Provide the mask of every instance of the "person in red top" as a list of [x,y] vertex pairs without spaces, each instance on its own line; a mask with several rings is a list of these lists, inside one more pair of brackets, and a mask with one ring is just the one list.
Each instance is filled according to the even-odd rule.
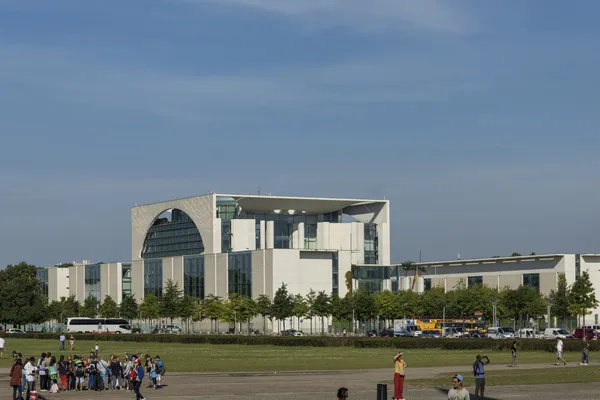
[[17,359],[10,372],[10,384],[13,388],[13,400],[15,400],[22,397],[22,386],[23,366],[21,358]]
[[394,358],[395,371],[394,374],[394,393],[393,400],[404,400],[403,394],[403,390],[405,373],[406,364],[402,357],[404,353],[398,352]]

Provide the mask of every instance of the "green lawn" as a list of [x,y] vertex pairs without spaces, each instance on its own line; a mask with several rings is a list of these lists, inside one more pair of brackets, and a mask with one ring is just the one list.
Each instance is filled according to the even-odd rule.
[[[170,372],[220,372],[261,371],[320,370],[392,368],[392,359],[396,350],[388,349],[359,349],[351,347],[290,347],[266,346],[175,344],[120,342],[100,342],[100,353],[107,358],[112,352],[122,356],[127,352],[148,353],[154,356],[159,354]],[[436,349],[419,349],[417,350],[404,350],[408,367],[471,366],[477,351],[444,350]],[[13,349],[25,356],[39,356],[43,351],[50,351],[55,355],[66,354],[58,351],[59,345],[58,340],[38,340],[6,337],[5,352],[9,359]],[[544,352],[521,352],[518,363],[548,363],[554,360],[553,354]],[[510,363],[510,352],[482,351],[491,358],[493,364]],[[77,340],[75,354],[88,354],[95,343]],[[565,354],[567,361],[574,362],[579,360],[579,352]],[[0,360],[0,367],[9,367],[11,359]]]
[[[512,368],[508,370],[490,371],[486,371],[486,386],[507,385],[524,385],[547,384],[576,383],[596,382],[600,381],[600,367],[596,366],[586,366],[573,368],[550,367],[542,369],[519,369],[519,367]],[[451,377],[447,374],[441,374],[428,379],[407,380],[407,386],[446,387],[451,387]],[[465,387],[474,389],[475,381],[471,371],[464,369],[460,373],[465,379]],[[390,380],[387,384],[394,384]]]

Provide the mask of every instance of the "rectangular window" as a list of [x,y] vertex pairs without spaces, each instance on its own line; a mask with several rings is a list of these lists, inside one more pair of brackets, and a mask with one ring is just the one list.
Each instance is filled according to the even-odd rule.
[[290,249],[290,227],[287,221],[274,221],[274,248],[279,249]]
[[162,259],[154,259],[150,260],[144,260],[144,296],[148,296],[149,294],[153,294],[158,297],[162,297],[163,285],[163,278],[162,263]]
[[431,278],[425,278],[424,281],[424,290],[425,292],[432,289],[432,283]]
[[385,280],[390,279],[390,268],[376,266],[372,267],[352,267],[352,278],[358,281],[358,290],[365,291],[371,293],[381,292],[383,289]]
[[122,295],[123,297],[128,296],[133,296],[132,289],[132,275],[131,264],[122,264]]
[[252,256],[250,252],[236,252],[234,253],[229,253],[228,258],[228,290],[229,294],[236,293],[236,294],[245,296],[252,297]]
[[257,220],[255,222],[255,248],[258,249],[256,250],[261,249],[261,235],[260,222],[261,221]]
[[477,285],[482,285],[483,283],[483,277],[481,276],[469,276],[468,279],[468,287],[474,286]]
[[581,273],[581,256],[580,254],[576,254],[575,257],[575,271],[576,279],[578,279],[580,277]]
[[525,286],[529,286],[535,288],[539,293],[540,287],[540,277],[539,273],[534,273],[530,274],[523,274],[523,285]]
[[38,268],[36,271],[36,275],[38,280],[39,280],[42,291],[47,297],[48,295],[48,280],[49,282],[48,273],[48,269],[44,268]]
[[90,264],[85,266],[85,284],[84,293],[86,298],[91,296],[95,298],[100,301],[102,301],[100,294],[100,279],[101,281],[100,272],[100,264]]
[[204,257],[186,257],[184,260],[184,295],[195,297],[202,299],[204,298]]
[[377,225],[373,223],[364,223],[364,264],[378,264],[378,246],[377,229]]
[[305,240],[304,247],[306,249],[316,249],[317,237],[317,224],[313,224],[307,223],[304,226],[304,242]]
[[229,220],[222,220],[221,223],[221,232],[222,238],[221,242],[222,248],[221,252],[223,253],[227,253],[231,252],[231,221]]
[[332,253],[332,293],[338,295],[339,295],[339,263],[338,256],[336,253]]

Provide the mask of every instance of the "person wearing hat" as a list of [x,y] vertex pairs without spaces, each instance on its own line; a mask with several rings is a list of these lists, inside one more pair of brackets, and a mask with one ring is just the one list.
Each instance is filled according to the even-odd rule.
[[404,400],[403,393],[403,389],[405,373],[406,364],[402,357],[403,357],[403,352],[398,352],[394,358],[395,371],[394,376],[394,393],[393,400]]
[[470,395],[468,391],[463,386],[463,379],[462,375],[458,374],[453,377],[452,384],[453,382],[453,388],[449,390],[448,395],[448,400],[470,400]]

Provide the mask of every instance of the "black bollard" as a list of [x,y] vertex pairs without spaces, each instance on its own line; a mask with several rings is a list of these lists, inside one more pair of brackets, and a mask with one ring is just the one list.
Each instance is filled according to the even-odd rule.
[[377,387],[377,400],[387,400],[387,384],[378,384]]

